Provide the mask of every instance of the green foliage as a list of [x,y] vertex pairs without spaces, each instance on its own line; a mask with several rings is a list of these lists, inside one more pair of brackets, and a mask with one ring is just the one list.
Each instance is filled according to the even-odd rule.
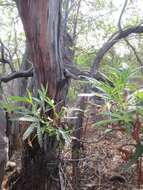
[[75,55],[75,61],[80,67],[86,69],[84,68],[89,68],[91,63],[95,56],[95,50],[94,49],[90,50],[92,51],[84,50],[80,53],[79,51],[79,54],[77,50],[77,55]]
[[[133,70],[129,67],[125,67],[127,68],[109,68],[108,77],[107,75],[108,80],[112,83],[112,85],[107,82],[100,82],[94,79],[88,78],[88,79],[95,87],[99,89],[99,95],[104,99],[105,103],[104,108],[105,106],[105,111],[101,113],[106,117],[104,117],[105,119],[96,123],[95,122],[95,126],[106,126],[110,125],[110,127],[114,130],[120,130],[128,135],[130,135],[135,142],[135,150],[128,164],[127,165],[128,167],[132,164],[136,162],[142,155],[143,151],[142,141],[141,136],[142,136],[143,112],[143,89],[140,89],[136,83],[132,80],[138,73],[140,70],[140,68]],[[126,66],[128,65],[123,65]]]
[[[46,134],[49,136],[54,136],[58,139],[57,140],[63,143],[69,143],[70,139],[68,127],[62,120],[66,110],[65,107],[62,107],[60,112],[56,112],[57,106],[54,101],[55,100],[53,100],[47,96],[47,89],[42,88],[41,86],[41,90],[38,90],[38,95],[37,97],[33,97],[31,93],[28,90],[28,96],[26,97],[14,96],[9,97],[6,103],[1,103],[1,107],[4,109],[8,110],[9,112],[13,111],[16,115],[16,118],[12,119],[13,120],[17,120],[23,122],[28,122],[29,126],[23,135],[23,140],[29,139],[31,135],[35,135],[36,132],[36,135],[37,139],[40,146],[41,148],[43,145],[43,135]],[[24,102],[27,106],[25,107],[29,106],[29,110],[23,106],[19,107],[14,106],[14,105],[19,102]]]

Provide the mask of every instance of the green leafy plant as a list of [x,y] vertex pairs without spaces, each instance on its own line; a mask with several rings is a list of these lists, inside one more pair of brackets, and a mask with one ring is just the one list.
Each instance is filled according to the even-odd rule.
[[[8,97],[6,103],[1,103],[1,107],[5,109],[9,112],[14,112],[16,117],[11,120],[17,120],[21,122],[28,122],[28,127],[24,133],[23,135],[23,139],[24,141],[29,138],[34,133],[36,138],[37,137],[38,142],[41,148],[43,145],[43,137],[45,133],[49,136],[54,136],[58,139],[57,140],[63,143],[68,143],[70,142],[70,138],[68,126],[64,121],[63,119],[64,113],[65,115],[66,108],[64,107],[61,108],[61,111],[57,112],[56,110],[57,106],[53,100],[47,96],[47,91],[48,90],[43,87],[41,87],[41,88],[42,89],[38,90],[38,94],[37,97],[33,97],[31,93],[28,90],[28,94],[27,97],[13,96]],[[14,106],[18,103],[22,102],[27,105],[25,106]]]
[[129,168],[129,167],[140,159],[143,153],[143,146],[142,142],[143,130],[143,89],[140,89],[139,85],[138,85],[134,82],[133,78],[137,77],[139,70],[140,72],[140,68],[133,70],[129,69],[131,68],[119,68],[121,69],[113,68],[109,68],[110,74],[109,72],[107,77],[110,82],[111,80],[111,83],[106,82],[98,81],[97,80],[92,78],[88,78],[88,79],[92,84],[94,86],[99,90],[99,92],[95,92],[95,96],[103,97],[101,98],[104,99],[105,104],[103,105],[106,109],[101,113],[105,116],[103,120],[95,123],[95,126],[102,126],[109,127],[109,125],[112,130],[119,130],[128,135],[133,139],[133,146],[134,150],[132,154],[128,151],[123,148],[119,147],[122,154],[127,154],[125,155],[124,156],[124,160],[128,161],[127,166],[124,168]]

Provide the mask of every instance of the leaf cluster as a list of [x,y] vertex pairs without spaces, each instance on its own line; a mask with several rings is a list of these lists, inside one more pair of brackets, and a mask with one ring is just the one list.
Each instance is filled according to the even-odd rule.
[[[9,113],[14,112],[16,116],[16,117],[11,120],[16,120],[22,122],[28,122],[29,126],[26,130],[23,135],[23,139],[24,141],[28,139],[30,139],[30,137],[34,135],[34,138],[37,137],[38,142],[41,148],[43,145],[43,138],[45,133],[49,136],[55,136],[57,140],[61,142],[62,143],[69,143],[70,139],[68,125],[63,122],[62,119],[66,110],[65,106],[61,108],[61,111],[57,112],[56,109],[57,105],[55,104],[54,100],[48,97],[47,95],[47,91],[48,90],[43,87],[41,87],[41,88],[42,89],[38,90],[38,94],[37,97],[33,97],[30,91],[29,90],[26,97],[16,96],[11,96],[7,98],[7,102],[5,103],[1,103],[1,107],[9,112]],[[23,103],[27,106],[14,106],[18,103]]]

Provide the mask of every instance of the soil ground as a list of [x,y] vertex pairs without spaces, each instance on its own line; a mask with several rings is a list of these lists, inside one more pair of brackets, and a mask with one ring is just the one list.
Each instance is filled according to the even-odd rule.
[[[139,186],[137,180],[138,179],[136,171],[136,165],[134,164],[131,168],[126,171],[123,170],[124,166],[126,163],[122,158],[120,153],[117,149],[122,146],[131,142],[130,139],[125,136],[120,132],[115,132],[111,134],[109,133],[105,134],[102,129],[97,128],[93,127],[89,127],[91,128],[88,128],[85,136],[84,139],[86,143],[83,144],[83,151],[81,154],[81,159],[79,163],[80,173],[81,171],[80,182],[80,190],[133,190],[142,189],[141,184],[139,188]],[[70,167],[67,170],[69,180],[70,182],[70,177],[71,165],[67,165]],[[70,158],[70,154],[67,150],[66,158]],[[72,189],[73,188],[67,187],[68,190]]]

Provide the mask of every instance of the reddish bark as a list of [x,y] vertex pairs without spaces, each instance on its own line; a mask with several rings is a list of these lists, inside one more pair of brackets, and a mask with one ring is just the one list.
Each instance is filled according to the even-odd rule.
[[63,74],[61,68],[60,57],[59,40],[60,24],[59,20],[60,14],[60,0],[54,0],[53,2],[50,0],[23,0],[18,0],[17,3],[19,11],[23,24],[28,44],[29,44],[31,56],[32,61],[34,66],[38,84],[38,88],[42,83],[45,87],[46,86],[48,85],[48,89],[49,95],[53,98],[57,97],[56,96],[57,90],[60,80],[63,78]]
[[[68,80],[64,76],[61,52],[61,47],[60,43],[61,39],[60,34],[60,10],[61,0],[16,0],[16,1],[20,16],[22,20],[26,36],[27,42],[30,52],[30,57],[33,63],[37,81],[37,87],[39,88],[41,84],[46,87],[48,85],[48,95],[56,101],[54,102],[59,104],[58,110],[63,105],[66,97],[68,86]],[[24,149],[22,157],[22,172],[16,184],[12,185],[12,190],[17,190],[21,189],[26,190],[54,190],[60,190],[59,167],[59,161],[57,153],[57,149],[58,145],[56,138],[50,137],[46,137],[44,140],[45,146],[41,149],[36,141],[32,148],[25,144],[24,145]],[[58,103],[61,102],[61,104]]]

